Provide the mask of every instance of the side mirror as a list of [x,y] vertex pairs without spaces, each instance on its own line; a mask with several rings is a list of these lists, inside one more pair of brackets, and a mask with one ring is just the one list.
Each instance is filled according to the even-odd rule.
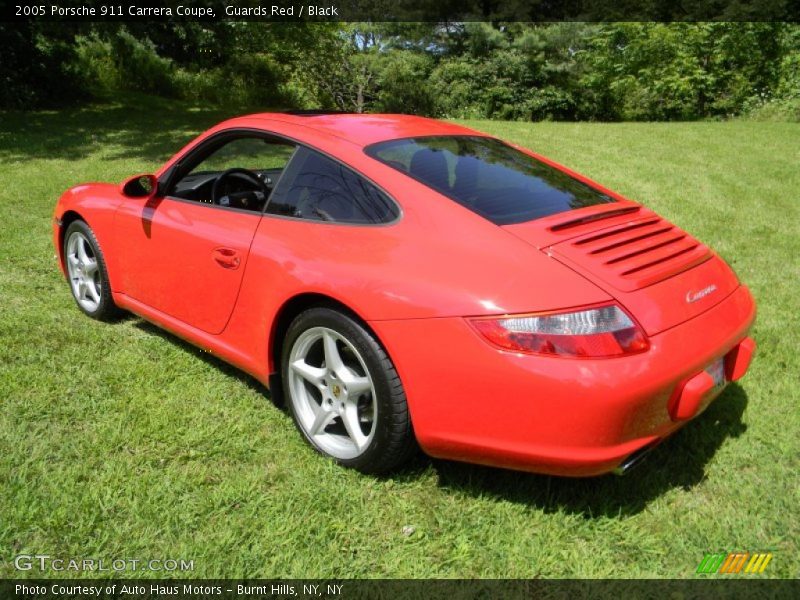
[[123,195],[130,198],[148,198],[154,196],[158,190],[158,179],[153,174],[141,174],[132,177],[122,183],[121,190]]

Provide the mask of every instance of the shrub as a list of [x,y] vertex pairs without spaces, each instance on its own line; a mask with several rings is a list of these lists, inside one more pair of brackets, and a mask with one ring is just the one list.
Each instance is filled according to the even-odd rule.
[[123,77],[115,60],[112,45],[109,41],[101,40],[97,35],[93,34],[89,36],[77,36],[75,47],[75,57],[69,68],[75,77],[81,84],[93,97],[106,99],[111,97],[120,89]]
[[800,122],[800,97],[796,98],[783,98],[770,100],[751,109],[747,114],[747,118],[752,120],[763,121]]
[[435,114],[453,118],[482,118],[485,113],[480,102],[481,86],[476,76],[477,66],[475,62],[467,58],[444,59],[433,71],[430,77],[430,82]]
[[430,57],[410,51],[396,51],[386,55],[379,68],[378,97],[373,109],[382,112],[420,114],[430,114],[433,110],[434,103],[428,81],[433,62]]
[[86,94],[75,80],[67,66],[74,54],[73,49],[68,41],[59,36],[42,36],[32,22],[10,23],[0,23],[0,47],[2,51],[0,62],[0,108],[27,109],[34,107],[47,107],[63,105],[84,98]]
[[122,28],[112,39],[111,43],[121,79],[120,84],[122,89],[132,90],[166,96],[173,96],[176,91],[173,84],[174,66],[171,60],[159,56],[153,43],[148,39],[138,39]]
[[120,91],[134,91],[154,94],[169,97],[175,97],[177,88],[174,84],[175,68],[170,60],[159,56],[154,45],[148,40],[139,40],[123,29],[117,32],[109,39],[103,39],[96,33],[86,36],[77,36],[75,40],[75,56],[68,68],[92,96],[100,98],[110,98]]

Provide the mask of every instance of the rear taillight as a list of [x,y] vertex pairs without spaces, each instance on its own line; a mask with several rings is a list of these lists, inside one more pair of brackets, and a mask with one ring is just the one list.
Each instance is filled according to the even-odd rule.
[[614,304],[561,313],[530,314],[470,319],[471,325],[490,342],[503,349],[518,352],[557,356],[594,358],[615,357],[643,352],[650,347],[645,332],[619,307]]

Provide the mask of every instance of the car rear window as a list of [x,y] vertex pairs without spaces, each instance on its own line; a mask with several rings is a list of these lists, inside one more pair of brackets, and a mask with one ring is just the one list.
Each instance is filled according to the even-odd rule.
[[478,136],[431,136],[392,140],[371,145],[366,148],[367,154],[425,184],[498,225],[515,224],[596,204],[614,202],[613,198],[554,168],[494,138]]

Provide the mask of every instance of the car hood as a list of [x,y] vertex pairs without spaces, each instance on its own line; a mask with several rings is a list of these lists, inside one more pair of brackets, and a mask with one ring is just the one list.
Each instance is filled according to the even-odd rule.
[[706,246],[651,210],[630,202],[619,202],[572,211],[530,222],[502,227],[506,231],[539,249],[543,253],[582,275],[600,287],[632,313],[650,336],[686,321],[713,307],[733,292],[740,283],[729,266]]

